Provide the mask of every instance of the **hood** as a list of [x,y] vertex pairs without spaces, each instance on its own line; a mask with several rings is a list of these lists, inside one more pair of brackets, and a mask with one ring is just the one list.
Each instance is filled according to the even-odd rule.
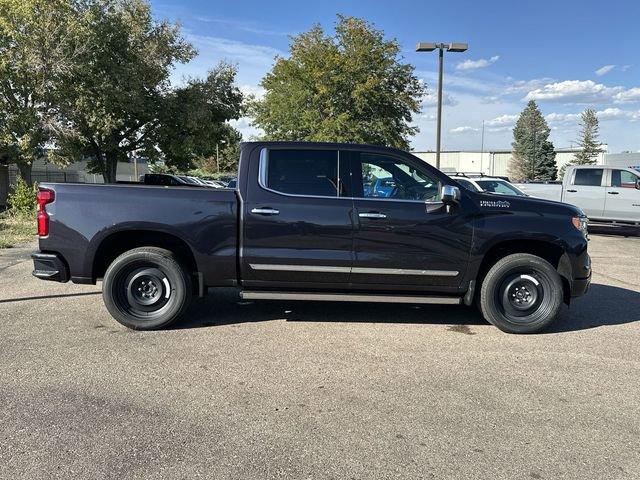
[[533,212],[547,214],[574,216],[584,216],[585,214],[579,207],[565,203],[540,198],[503,195],[484,193],[475,193],[475,199],[481,211],[494,210],[492,211]]

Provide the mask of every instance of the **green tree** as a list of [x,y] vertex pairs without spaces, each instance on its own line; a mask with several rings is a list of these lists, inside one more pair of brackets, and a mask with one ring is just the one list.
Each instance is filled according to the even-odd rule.
[[75,159],[90,158],[89,168],[92,173],[101,173],[107,183],[115,182],[118,162],[127,160],[129,155],[136,153],[149,157],[157,155],[153,136],[160,123],[159,114],[164,106],[164,98],[170,91],[169,77],[172,66],[177,62],[186,62],[194,56],[194,50],[180,35],[179,28],[165,21],[159,22],[154,20],[148,3],[143,0],[86,0],[75,4],[77,17],[83,18],[85,49],[72,73],[66,76],[59,95],[61,117],[72,127],[56,137],[60,156]]
[[333,36],[326,35],[321,26],[316,25],[308,32],[292,37],[289,58],[277,58],[273,70],[263,78],[261,85],[266,91],[264,98],[254,103],[252,111],[255,124],[264,130],[266,139],[283,140],[334,141],[369,143],[407,149],[409,145],[408,138],[417,132],[418,128],[410,125],[413,114],[419,112],[421,99],[425,93],[425,87],[414,74],[414,67],[401,61],[399,44],[394,40],[385,40],[383,32],[364,20],[339,15]]
[[237,119],[243,111],[243,94],[235,85],[236,68],[226,63],[221,63],[212,70],[204,80],[190,79],[186,86],[172,91],[165,98],[165,105],[160,114],[160,123],[154,136],[157,140],[159,149],[167,166],[175,166],[183,172],[197,166],[206,158],[213,158],[218,151],[223,156],[227,146],[240,141],[241,135],[226,122],[230,119]]
[[79,40],[76,19],[72,11],[70,3],[64,0],[0,0],[0,151],[8,162],[17,164],[23,179],[30,185],[32,164],[35,160],[44,156],[46,147],[55,129],[55,91],[63,76],[71,72],[78,57],[85,47]]
[[549,138],[550,130],[535,101],[531,100],[522,112],[513,130],[514,140],[512,144],[512,160],[509,166],[509,174],[515,181],[532,180],[550,181],[557,179],[557,168],[554,147]]
[[599,132],[599,123],[596,113],[593,109],[587,108],[582,112],[580,125],[581,129],[579,135],[578,143],[580,151],[575,154],[575,159],[570,163],[574,165],[590,165],[596,163],[596,159],[601,150],[601,144],[598,138]]

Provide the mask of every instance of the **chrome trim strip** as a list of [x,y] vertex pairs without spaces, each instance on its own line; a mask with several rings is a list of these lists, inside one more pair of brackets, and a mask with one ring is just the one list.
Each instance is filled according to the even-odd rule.
[[325,266],[303,265],[285,265],[263,264],[249,264],[253,270],[283,271],[312,272],[351,273],[351,267]]
[[387,218],[386,214],[381,213],[369,212],[362,212],[364,213],[359,213],[359,217],[362,218],[383,219]]
[[240,291],[241,299],[250,300],[296,300],[329,301],[366,302],[377,303],[397,303],[420,304],[461,304],[462,299],[458,297],[398,296],[394,295],[341,294],[319,293],[307,292],[303,293],[291,292],[249,291]]
[[305,272],[345,273],[362,274],[397,275],[410,275],[433,276],[456,277],[459,273],[458,271],[434,270],[399,269],[355,267],[347,267],[312,265],[269,264],[250,264],[250,267],[254,270]]
[[370,274],[393,275],[411,275],[434,276],[454,277],[458,275],[459,271],[433,270],[401,269],[375,268],[353,267],[351,273],[358,274]]

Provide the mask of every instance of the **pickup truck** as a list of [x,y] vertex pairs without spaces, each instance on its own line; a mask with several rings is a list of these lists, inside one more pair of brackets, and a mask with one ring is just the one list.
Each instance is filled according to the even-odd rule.
[[610,223],[640,226],[640,172],[631,168],[627,168],[597,165],[587,166],[569,166],[566,170],[562,184],[541,184],[531,183],[517,184],[518,188],[531,196],[568,203],[580,207],[586,214],[590,222],[597,223]]
[[[157,329],[178,319],[194,296],[203,296],[210,287],[238,287],[242,298],[251,300],[386,302],[418,304],[478,305],[485,319],[508,333],[540,332],[554,320],[563,302],[587,292],[591,276],[585,216],[577,207],[545,200],[471,191],[409,153],[389,148],[351,144],[286,142],[250,142],[241,144],[237,189],[213,189],[129,184],[99,185],[41,183],[38,194],[39,252],[33,254],[34,276],[47,280],[92,284],[102,279],[103,300],[114,319],[132,329]],[[393,189],[381,197],[362,185],[380,178],[393,178]]]

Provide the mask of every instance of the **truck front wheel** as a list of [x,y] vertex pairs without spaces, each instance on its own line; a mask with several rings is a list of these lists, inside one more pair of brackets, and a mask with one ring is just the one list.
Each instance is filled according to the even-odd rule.
[[141,247],[126,252],[117,257],[109,266],[103,278],[103,299],[110,314],[120,323],[131,329],[142,330],[151,330],[167,326],[178,318],[189,304],[191,295],[191,285],[189,276],[171,251],[154,247]]
[[563,302],[563,290],[561,278],[553,266],[542,258],[531,254],[517,253],[502,258],[489,270],[482,283],[479,301],[481,311],[485,319],[503,331],[510,333],[535,333],[547,328],[555,319]]

